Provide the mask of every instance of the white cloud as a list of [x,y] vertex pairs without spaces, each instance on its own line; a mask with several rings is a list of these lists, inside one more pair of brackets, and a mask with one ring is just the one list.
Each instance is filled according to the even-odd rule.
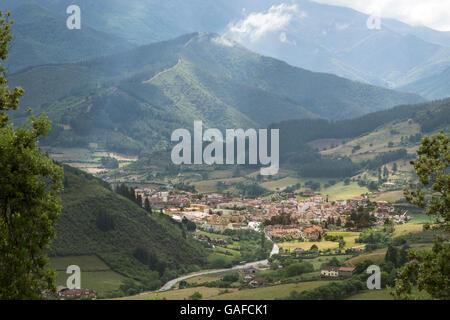
[[382,18],[391,18],[399,20],[412,25],[424,25],[437,30],[446,31],[450,31],[450,0],[311,0],[320,3],[324,3],[334,5],[349,7],[367,14],[380,16]]
[[279,38],[280,42],[293,45],[295,46],[297,44],[295,43],[297,42],[288,40],[287,36],[285,32],[281,32],[283,33],[280,33]]
[[297,5],[288,5],[283,3],[277,6],[273,6],[266,12],[259,12],[251,13],[241,20],[237,22],[229,24],[227,35],[235,39],[241,40],[247,40],[253,42],[258,40],[267,34],[282,31],[290,24],[293,19],[307,18],[307,14],[299,9]]
[[217,44],[229,47],[233,47],[234,45],[234,43],[230,40],[228,39],[223,36],[218,36],[214,38],[211,41]]

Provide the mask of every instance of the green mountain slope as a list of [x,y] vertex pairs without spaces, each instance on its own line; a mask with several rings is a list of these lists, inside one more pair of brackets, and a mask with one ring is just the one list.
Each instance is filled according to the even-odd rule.
[[[131,201],[110,190],[107,184],[99,179],[93,177],[76,169],[65,166],[64,191],[62,195],[63,210],[56,226],[57,238],[53,241],[49,254],[53,256],[69,256],[96,255],[102,260],[114,271],[126,277],[137,280],[151,288],[156,288],[169,278],[175,273],[186,272],[188,266],[195,265],[202,266],[206,261],[204,250],[200,243],[189,237],[184,240],[181,228],[169,218],[156,213],[150,214]],[[143,252],[152,257],[147,264],[142,260]]]
[[450,68],[448,68],[443,71],[433,75],[416,81],[409,84],[405,86],[401,87],[402,90],[410,92],[418,92],[423,96],[432,99],[436,99],[445,98],[450,96]]
[[[329,140],[325,147],[338,150],[347,148],[339,146],[343,143],[356,147],[358,143],[347,142],[358,138],[370,135],[375,132],[381,127],[390,124],[396,124],[402,122],[404,126],[409,127],[417,124],[417,132],[419,136],[410,138],[407,132],[412,131],[390,125],[393,131],[388,133],[382,145],[387,146],[390,139],[400,140],[401,131],[405,131],[404,144],[399,142],[394,149],[394,143],[386,152],[402,149],[406,146],[411,149],[411,143],[418,143],[422,134],[429,134],[440,129],[448,129],[450,122],[450,99],[445,99],[422,104],[397,106],[391,109],[368,114],[358,118],[333,122],[321,119],[305,119],[286,121],[269,126],[280,130],[280,159],[283,168],[295,168],[304,174],[308,174],[317,177],[328,177],[339,178],[355,174],[361,167],[354,164],[348,156],[341,156],[346,153],[319,152],[318,143],[310,143],[319,140]],[[370,139],[362,139],[358,150],[350,148],[350,155],[363,148],[368,160],[375,154],[374,147],[366,145]],[[391,155],[406,157],[406,152]],[[366,163],[361,166],[371,166],[376,164]]]
[[[116,36],[101,32],[82,24],[81,30],[69,30],[66,25],[66,16],[59,15],[48,10],[35,3],[26,3],[12,10],[11,19],[15,21],[12,27],[12,31],[13,39],[10,50],[9,57],[6,63],[8,70],[12,72],[31,66],[88,60],[100,56],[104,56],[129,49],[132,46],[124,40]],[[6,10],[5,5],[0,5],[0,9]],[[66,12],[61,11],[62,15]]]
[[256,54],[215,34],[188,34],[173,40],[140,47],[127,52],[74,64],[43,66],[27,69],[10,76],[10,85],[21,85],[26,92],[21,104],[40,112],[45,111],[56,125],[53,133],[46,143],[55,146],[85,146],[92,141],[113,151],[132,153],[166,147],[172,130],[180,127],[191,128],[194,120],[203,120],[207,127],[232,128],[265,127],[271,123],[289,119],[310,118],[344,119],[387,108],[399,104],[423,101],[422,97],[363,84],[328,74],[315,73],[291,66],[283,62]]
[[[270,187],[269,181],[286,178],[286,172],[295,173],[287,186],[299,177],[304,178],[342,179],[352,177],[368,170],[373,172],[385,164],[400,159],[408,165],[408,161],[415,153],[423,135],[430,135],[442,129],[449,133],[450,127],[450,98],[416,105],[401,105],[390,109],[368,114],[357,118],[338,121],[332,121],[321,119],[301,119],[284,121],[269,126],[280,130],[280,174],[266,181]],[[202,192],[230,191],[235,192],[236,183],[246,181],[251,184],[255,183],[255,177],[260,167],[249,165],[237,167],[228,165],[202,166],[170,166],[170,152],[156,152],[141,157],[136,162],[108,174],[109,179],[123,179],[129,181],[138,175],[140,184],[169,179],[195,185]],[[405,171],[409,167],[405,165]]]

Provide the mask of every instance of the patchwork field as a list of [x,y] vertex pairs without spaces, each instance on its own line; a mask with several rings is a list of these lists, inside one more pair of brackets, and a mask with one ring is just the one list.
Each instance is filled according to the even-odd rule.
[[[330,241],[318,241],[302,242],[295,240],[293,241],[289,241],[277,243],[279,247],[291,252],[297,248],[300,248],[306,250],[310,250],[311,246],[315,245],[321,250],[333,249],[337,249],[339,246],[338,242]],[[328,234],[336,236],[336,235],[340,235],[344,237],[345,245],[344,249],[351,248],[364,248],[365,244],[356,243],[355,241],[359,236],[359,232],[328,232]]]
[[81,271],[81,287],[84,288],[94,289],[101,295],[115,290],[119,288],[122,282],[126,278],[111,270],[105,263],[95,256],[70,256],[66,257],[53,257],[50,261],[50,265],[57,273],[56,285],[66,286],[67,278],[71,275],[66,273],[67,267],[71,265],[76,265],[80,267]]
[[385,257],[387,249],[383,248],[384,249],[379,249],[367,254],[357,256],[346,261],[347,265],[354,266],[358,263],[368,260],[375,262],[382,260]]
[[352,182],[348,185],[345,185],[344,182],[340,182],[330,187],[324,188],[320,192],[325,198],[328,194],[329,201],[342,200],[350,199],[355,196],[359,196],[363,194],[369,193],[369,190],[365,187],[359,186],[356,182]]
[[98,150],[95,148],[90,149],[86,148],[66,148],[52,147],[54,148],[42,147],[43,151],[48,152],[49,156],[55,160],[72,166],[89,173],[94,174],[104,170],[102,167],[101,160],[102,157],[109,157],[114,158],[119,161],[119,167],[121,168],[134,162],[138,159],[137,156],[127,156],[111,152],[107,152],[103,150]]
[[[352,256],[350,255],[335,255],[331,256],[323,256],[317,257],[313,259],[305,259],[302,261],[307,262],[314,264],[313,265],[315,270],[320,270],[321,265],[325,263],[326,263],[333,258],[335,258],[339,260],[341,262],[343,262]],[[320,273],[316,275],[318,276],[321,274]],[[304,274],[307,275],[309,274]]]
[[202,296],[203,299],[217,296],[224,289],[203,287],[193,287],[195,288],[177,289],[171,290],[163,292],[148,292],[133,296],[120,298],[119,300],[159,300],[163,299],[172,300],[186,300],[196,292],[199,292]]
[[369,290],[359,293],[348,298],[345,300],[393,300],[393,298],[390,294],[388,289],[382,289],[380,290]]
[[404,224],[395,226],[394,237],[401,236],[407,234],[411,232],[419,232],[423,230],[423,224],[409,222],[409,223]]
[[291,291],[295,290],[299,292],[316,288],[325,285],[331,281],[309,281],[311,282],[306,282],[287,284],[271,286],[253,289],[247,289],[230,293],[223,294],[209,299],[213,300],[270,300],[277,299],[285,297],[289,295]]
[[378,194],[377,196],[370,200],[373,201],[387,201],[392,203],[401,199],[404,198],[402,190],[398,190],[394,191],[389,191]]
[[[377,153],[395,150],[401,141],[401,137],[413,135],[420,132],[420,125],[416,123],[401,122],[401,123],[390,124],[379,128],[368,134],[339,145],[334,148],[321,151],[322,154],[327,155],[343,155],[350,156],[352,160],[359,161],[375,157]],[[393,142],[394,147],[390,148],[387,146],[388,142]],[[352,152],[353,148],[357,146],[361,148],[355,152]],[[410,150],[409,153],[411,153],[415,150]]]

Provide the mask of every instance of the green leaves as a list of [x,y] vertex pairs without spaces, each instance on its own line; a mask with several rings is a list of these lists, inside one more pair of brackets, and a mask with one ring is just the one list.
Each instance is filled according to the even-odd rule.
[[431,226],[426,224],[425,228],[439,229],[444,231],[445,238],[439,237],[435,239],[433,246],[430,250],[416,251],[410,250],[408,256],[409,262],[400,270],[393,295],[397,299],[410,299],[413,285],[417,284],[419,290],[428,292],[435,299],[450,299],[450,244],[448,240],[450,213],[450,174],[449,170],[450,158],[449,146],[450,138],[442,132],[431,137],[424,137],[421,146],[417,152],[418,158],[417,162],[411,161],[419,179],[419,185],[405,189],[405,196],[408,201],[426,210],[427,215],[435,217],[435,223]]
[[[22,88],[16,88],[11,92],[6,84],[6,71],[0,65],[0,124],[0,299],[37,299],[44,290],[54,290],[54,272],[48,269],[48,260],[44,251],[55,236],[53,227],[61,209],[58,194],[62,187],[63,169],[57,165],[38,148],[38,139],[49,132],[51,127],[44,114],[38,118],[30,117],[27,124],[17,128],[8,123],[8,117],[5,112],[18,109],[19,98],[23,93]],[[10,32],[9,14],[3,16],[0,11],[0,55],[2,60],[6,59],[8,42],[12,39]]]

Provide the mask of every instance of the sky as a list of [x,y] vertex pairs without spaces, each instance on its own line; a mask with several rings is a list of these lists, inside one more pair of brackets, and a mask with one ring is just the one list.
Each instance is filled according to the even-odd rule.
[[313,0],[315,2],[348,7],[370,15],[377,15],[383,18],[393,18],[412,25],[424,25],[431,28],[442,31],[450,31],[450,0]]

